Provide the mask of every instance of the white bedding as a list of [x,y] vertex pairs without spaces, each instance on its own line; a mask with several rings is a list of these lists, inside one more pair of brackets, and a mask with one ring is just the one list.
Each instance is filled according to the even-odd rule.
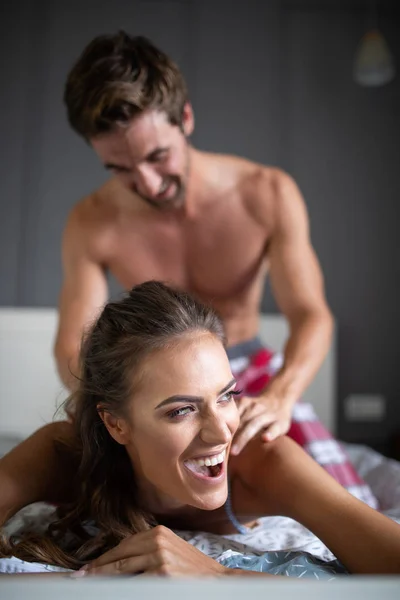
[[[298,550],[307,552],[324,560],[330,560],[334,558],[332,554],[321,541],[308,530],[293,520],[282,517],[269,517],[260,519],[259,525],[247,534],[237,534],[224,537],[202,532],[176,532],[185,539],[205,553],[220,561],[233,551],[245,554],[261,554],[268,550]],[[358,472],[367,482],[378,499],[384,513],[400,523],[400,463],[386,458],[367,447],[354,445],[345,445],[350,457]],[[33,525],[43,530],[51,520],[54,509],[42,504],[35,504],[19,512],[6,526],[6,533],[15,533]],[[27,563],[15,558],[0,559],[0,572],[38,572],[64,570],[60,568],[36,563]]]

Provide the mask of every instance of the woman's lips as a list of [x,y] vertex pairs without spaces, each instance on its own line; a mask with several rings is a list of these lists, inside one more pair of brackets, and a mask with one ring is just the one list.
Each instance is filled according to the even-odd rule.
[[[226,471],[225,464],[225,460],[219,464],[220,471],[217,476],[208,475],[204,473],[194,469],[193,461],[185,461],[184,466],[187,472],[191,474],[196,480],[201,481],[208,484],[219,484],[225,477]],[[202,467],[205,469],[216,468],[216,465],[211,467]]]

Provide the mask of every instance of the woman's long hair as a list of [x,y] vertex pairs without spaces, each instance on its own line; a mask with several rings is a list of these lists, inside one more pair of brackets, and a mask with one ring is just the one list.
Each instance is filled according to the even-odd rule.
[[[76,476],[77,498],[72,504],[60,506],[57,510],[58,519],[49,526],[46,535],[25,534],[19,539],[7,539],[3,536],[0,542],[0,557],[15,556],[28,561],[37,561],[72,568],[78,568],[116,545],[125,537],[152,527],[155,523],[154,518],[139,505],[138,492],[132,465],[124,446],[117,443],[108,432],[99,414],[99,408],[116,416],[125,416],[138,384],[141,364],[153,351],[172,348],[179,338],[195,331],[208,331],[224,342],[223,328],[220,320],[211,309],[199,303],[188,294],[174,290],[159,282],[150,281],[135,287],[119,301],[108,303],[84,341],[80,357],[81,373],[78,389],[70,398],[67,406],[73,413],[74,442],[55,441],[57,452],[75,456],[79,465]],[[90,525],[95,525],[94,535]]]

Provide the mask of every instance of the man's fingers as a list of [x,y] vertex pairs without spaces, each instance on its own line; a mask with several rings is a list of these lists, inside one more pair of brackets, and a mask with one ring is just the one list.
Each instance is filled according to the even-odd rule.
[[237,407],[240,417],[242,418],[244,414],[247,410],[253,406],[253,402],[249,402],[249,400],[245,398],[242,398],[237,401]]
[[250,422],[254,421],[266,423],[267,425],[270,424],[276,420],[276,416],[272,413],[268,412],[261,404],[257,404],[248,407],[242,416],[239,425],[238,429],[236,433],[236,437],[239,436],[241,431],[245,429]]
[[289,428],[289,424],[285,421],[276,421],[270,425],[266,431],[262,435],[262,439],[265,441],[272,441],[276,439],[282,435],[286,434]]
[[290,418],[282,417],[280,411],[276,411],[274,403],[269,403],[267,408],[266,402],[261,402],[249,397],[244,397],[239,400],[237,404],[240,417],[240,424],[231,449],[231,454],[236,455],[240,453],[248,442],[258,433],[262,431],[262,439],[266,442],[272,441],[282,435],[286,434],[290,426]]
[[251,420],[258,418],[266,414],[272,414],[260,403],[255,403],[247,403],[240,415],[240,422],[239,429],[245,426],[245,424]]
[[258,433],[263,429],[269,425],[273,419],[273,416],[263,413],[265,414],[258,415],[241,426],[240,430],[236,434],[234,442],[231,448],[231,454],[235,455],[239,454],[249,441]]

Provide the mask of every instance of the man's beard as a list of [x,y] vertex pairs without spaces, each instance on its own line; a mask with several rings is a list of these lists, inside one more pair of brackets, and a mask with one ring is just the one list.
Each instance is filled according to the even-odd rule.
[[[141,199],[151,206],[160,210],[166,210],[170,208],[179,208],[184,205],[186,194],[186,187],[182,180],[179,176],[169,176],[164,182],[163,189],[168,189],[168,187],[172,185],[176,187],[174,194],[169,197],[157,199],[157,197],[154,198],[141,195],[137,192]],[[160,193],[162,194],[162,189]]]
[[187,188],[187,183],[189,178],[190,166],[190,156],[189,145],[187,142],[186,147],[186,161],[184,178],[177,175],[169,175],[164,181],[163,186],[165,190],[170,184],[175,185],[176,189],[174,195],[168,198],[160,199],[144,196],[137,192],[141,199],[151,206],[160,210],[164,210],[180,208],[185,204]]

